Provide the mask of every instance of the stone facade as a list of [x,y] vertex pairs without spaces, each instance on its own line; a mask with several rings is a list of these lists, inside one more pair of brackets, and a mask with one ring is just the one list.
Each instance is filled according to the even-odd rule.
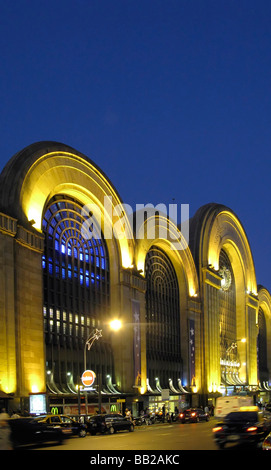
[[[237,383],[227,384],[236,388],[238,384],[249,392],[269,391],[269,385],[260,383],[257,357],[258,311],[261,305],[267,325],[265,336],[269,376],[271,380],[271,305],[269,292],[262,286],[257,286],[253,260],[246,234],[237,216],[227,207],[217,204],[209,204],[200,208],[190,222],[190,243],[187,247],[178,229],[169,222],[163,238],[155,230],[153,238],[135,238],[129,217],[124,210],[120,213],[113,210],[123,203],[116,190],[101,170],[87,157],[65,145],[51,142],[41,142],[28,147],[14,156],[3,170],[0,179],[0,364],[0,389],[18,400],[27,397],[32,393],[51,392],[46,386],[46,379],[54,373],[46,367],[47,356],[44,332],[43,303],[43,277],[42,258],[44,251],[44,237],[42,222],[47,203],[59,194],[78,200],[82,206],[92,203],[101,208],[103,230],[108,232],[112,224],[125,234],[121,237],[114,236],[106,242],[109,255],[110,275],[110,296],[109,317],[119,316],[123,325],[123,330],[113,334],[105,331],[105,340],[112,346],[113,354],[115,387],[130,400],[145,398],[160,393],[154,383],[150,384],[148,374],[146,304],[146,284],[145,259],[151,247],[159,247],[169,259],[177,276],[180,302],[179,314],[180,318],[180,352],[182,360],[178,382],[168,384],[171,395],[188,395],[193,403],[206,401],[206,397],[215,397],[223,391],[222,368],[228,373],[232,365],[223,366],[227,358],[221,356],[220,294],[223,278],[220,271],[219,256],[223,248],[229,258],[236,285],[236,312],[235,317],[236,339],[236,357],[239,361]],[[174,230],[186,249],[172,249],[171,235]],[[192,365],[189,345],[193,323],[193,340],[194,356]],[[104,206],[105,197],[110,198],[112,211]],[[64,350],[59,345],[54,350],[60,358]],[[71,363],[73,351],[66,349]],[[83,351],[79,348],[76,354],[83,357]],[[75,386],[75,377],[74,384],[70,378],[69,387]],[[159,375],[159,362],[155,365]]]

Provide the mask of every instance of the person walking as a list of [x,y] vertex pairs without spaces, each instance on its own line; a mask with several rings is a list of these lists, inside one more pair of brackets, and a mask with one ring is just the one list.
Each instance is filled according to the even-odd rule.
[[12,442],[11,439],[11,430],[8,422],[10,418],[8,414],[4,411],[0,414],[0,450],[12,450],[13,448]]

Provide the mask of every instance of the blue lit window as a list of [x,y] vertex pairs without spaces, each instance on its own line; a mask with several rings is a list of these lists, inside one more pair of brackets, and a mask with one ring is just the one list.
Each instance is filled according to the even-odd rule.
[[[63,195],[55,195],[47,205],[42,225],[44,237],[44,253],[42,260],[44,291],[44,311],[45,329],[46,359],[48,363],[52,362],[52,347],[57,348],[59,353],[55,355],[56,369],[65,371],[64,358],[67,348],[71,349],[69,370],[78,368],[77,358],[78,348],[82,348],[90,332],[91,326],[98,325],[98,319],[102,322],[108,317],[110,305],[110,286],[108,252],[105,242],[100,235],[100,231],[93,222],[92,238],[88,240],[84,236],[83,225],[89,215],[83,216],[82,205],[75,200]],[[109,370],[112,374],[112,352],[108,341],[105,345],[106,354],[99,358],[99,365],[102,370]],[[97,370],[98,359],[94,359],[94,370]],[[50,316],[50,312],[59,312],[58,316]],[[76,341],[69,341],[77,334]],[[63,392],[66,393],[65,384],[63,384]],[[84,322],[79,321],[75,318],[80,319],[84,318]],[[87,361],[91,360],[88,355]]]
[[44,254],[42,257],[42,268],[45,269],[46,267],[46,260]]
[[[43,230],[45,237],[45,251],[42,257],[42,266],[44,274],[44,284],[45,306],[49,312],[51,308],[60,312],[69,310],[72,314],[76,314],[95,317],[97,306],[105,302],[108,306],[109,290],[109,266],[106,246],[104,240],[94,236],[99,234],[94,225],[91,239],[85,239],[81,230],[83,224],[87,218],[82,216],[82,207],[77,202],[62,196],[56,196],[46,211],[43,222]],[[59,335],[65,330],[60,326]],[[52,282],[53,278],[57,279],[57,283]]]

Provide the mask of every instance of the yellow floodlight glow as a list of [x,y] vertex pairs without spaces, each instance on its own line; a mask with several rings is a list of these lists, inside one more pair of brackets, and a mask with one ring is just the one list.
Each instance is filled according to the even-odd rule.
[[39,391],[38,386],[36,385],[32,385],[31,388],[31,392],[34,393],[38,393]]
[[110,328],[115,331],[119,331],[121,329],[122,325],[122,324],[121,320],[117,319],[115,319],[110,322]]
[[28,211],[27,215],[28,219],[32,226],[39,230],[41,229],[41,208],[31,206]]
[[128,248],[124,246],[125,247],[121,247],[122,255],[122,264],[123,268],[132,268],[133,266],[132,262],[131,257],[128,251]]

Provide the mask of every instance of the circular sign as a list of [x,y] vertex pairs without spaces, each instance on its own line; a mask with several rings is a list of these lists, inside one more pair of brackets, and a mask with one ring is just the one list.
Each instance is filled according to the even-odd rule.
[[96,376],[96,374],[91,370],[88,370],[84,371],[81,378],[83,385],[87,387],[92,386],[95,380]]

